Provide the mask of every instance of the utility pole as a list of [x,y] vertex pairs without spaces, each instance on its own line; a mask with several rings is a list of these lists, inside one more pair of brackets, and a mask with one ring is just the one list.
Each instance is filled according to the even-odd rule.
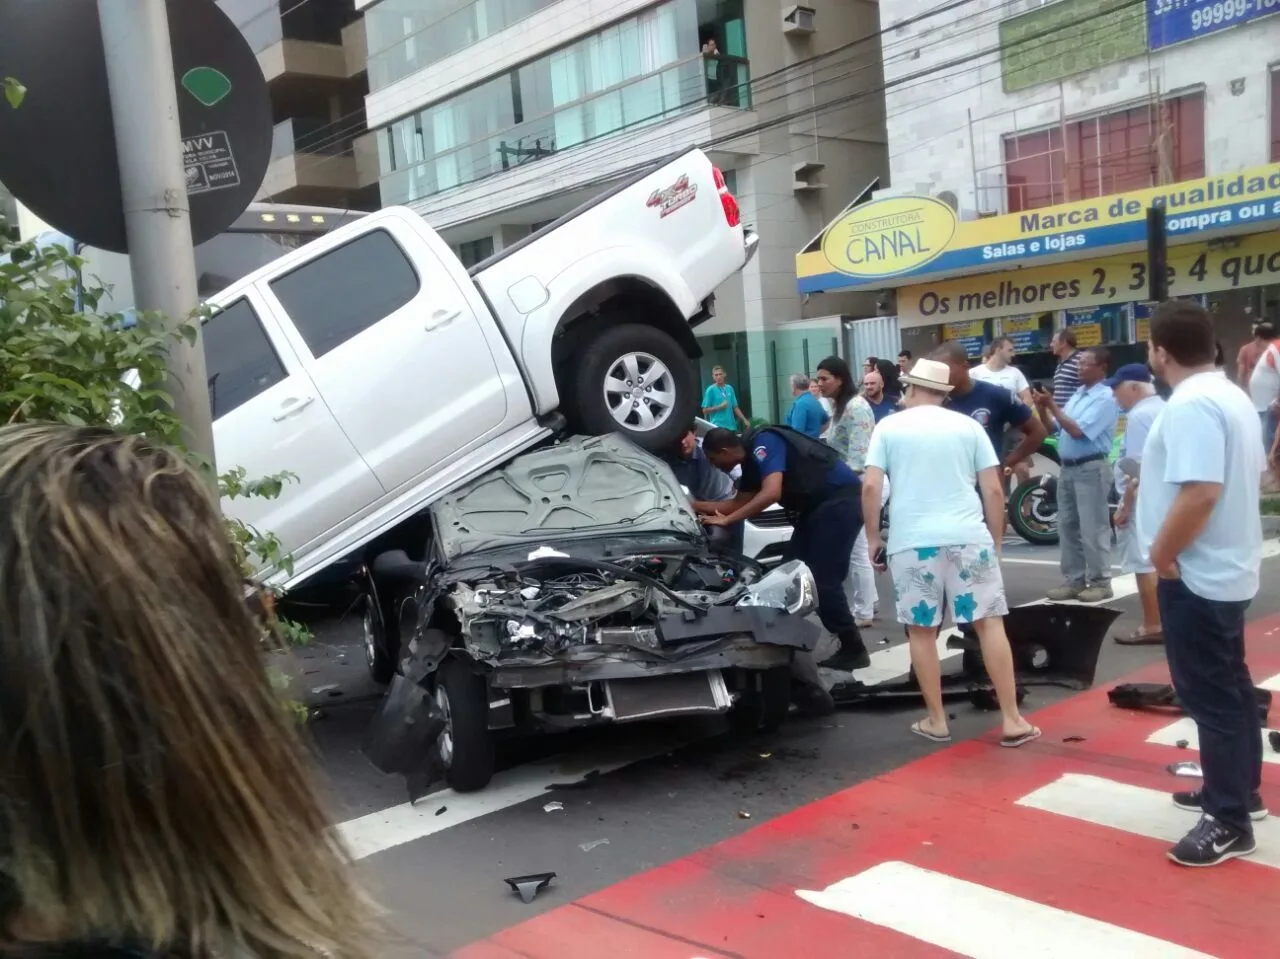
[[[135,304],[138,310],[161,312],[168,327],[174,330],[189,322],[199,302],[171,44],[165,0],[97,0],[116,143]],[[183,427],[186,448],[214,465],[212,421],[200,324],[195,322],[195,341],[175,336],[169,351],[167,388]]]

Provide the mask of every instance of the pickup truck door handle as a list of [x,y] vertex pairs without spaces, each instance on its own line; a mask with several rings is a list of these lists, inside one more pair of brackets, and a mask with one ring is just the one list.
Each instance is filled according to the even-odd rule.
[[452,322],[460,316],[462,311],[457,309],[451,311],[440,309],[433,312],[430,318],[425,325],[425,331],[431,332]]
[[314,401],[315,396],[309,396],[301,399],[295,397],[286,399],[282,405],[282,410],[273,417],[274,421],[279,422],[302,411]]

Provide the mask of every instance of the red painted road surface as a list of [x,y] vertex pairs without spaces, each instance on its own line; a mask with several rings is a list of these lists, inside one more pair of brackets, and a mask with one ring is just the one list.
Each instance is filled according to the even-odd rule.
[[[914,957],[967,956],[989,959],[1086,955],[1091,959],[1190,959],[1197,956],[1246,959],[1280,955],[1280,815],[1257,825],[1258,856],[1207,870],[1186,870],[1167,861],[1165,834],[1180,835],[1196,818],[1170,807],[1167,792],[1198,786],[1199,780],[1172,777],[1168,763],[1198,758],[1194,736],[1188,749],[1175,745],[1188,732],[1172,727],[1178,716],[1118,710],[1106,701],[1107,685],[1042,710],[1032,718],[1045,731],[1042,740],[1017,750],[998,748],[994,736],[955,745],[691,855],[539,916],[455,953],[457,959],[593,959],[604,956],[661,959]],[[1280,674],[1280,615],[1250,625],[1248,638],[1254,681],[1260,684]],[[1280,758],[1268,747],[1262,796],[1280,814]],[[1161,666],[1137,675],[1133,680],[1168,681]],[[1280,705],[1268,724],[1280,726]]]

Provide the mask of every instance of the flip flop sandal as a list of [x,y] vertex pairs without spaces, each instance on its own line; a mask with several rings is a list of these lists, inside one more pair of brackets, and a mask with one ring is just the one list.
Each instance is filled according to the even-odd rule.
[[952,737],[949,732],[943,735],[930,732],[924,727],[922,721],[918,721],[909,728],[912,733],[935,743],[945,744],[952,742]]
[[1026,732],[1012,736],[1002,736],[1000,743],[1000,747],[1011,748],[1018,748],[1041,737],[1042,731],[1038,728],[1033,726]]
[[1162,630],[1150,633],[1146,633],[1139,629],[1126,636],[1116,636],[1114,641],[1118,644],[1131,646],[1152,645],[1160,645],[1164,643],[1164,635]]

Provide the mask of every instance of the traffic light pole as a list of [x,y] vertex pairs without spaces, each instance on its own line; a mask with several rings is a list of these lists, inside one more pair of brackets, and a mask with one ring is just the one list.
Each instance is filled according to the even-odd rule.
[[[199,302],[171,44],[165,0],[97,0],[112,110],[136,309],[159,312],[174,331],[189,321]],[[186,448],[214,464],[212,425],[200,324],[196,321],[194,340],[175,336],[169,352],[167,388],[184,428]]]
[[1160,303],[1168,299],[1168,273],[1167,250],[1166,213],[1164,206],[1153,206],[1147,209],[1147,258],[1148,298],[1151,302]]

